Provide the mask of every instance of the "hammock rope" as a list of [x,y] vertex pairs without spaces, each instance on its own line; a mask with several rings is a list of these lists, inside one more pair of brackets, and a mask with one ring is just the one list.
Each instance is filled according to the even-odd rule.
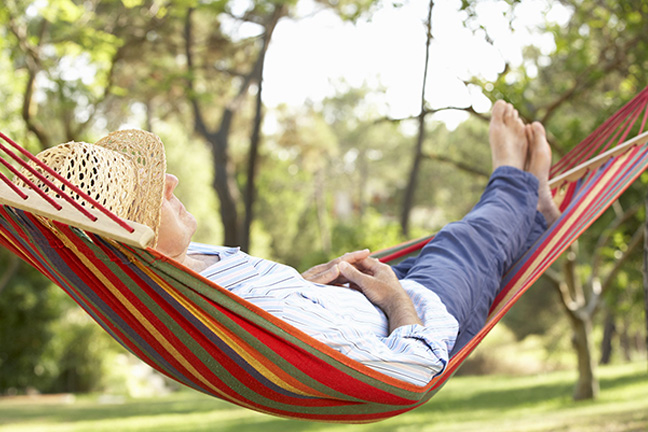
[[[77,227],[48,213],[43,217],[40,212],[26,206],[19,207],[20,193],[9,187],[0,189],[0,244],[27,262],[64,290],[105,330],[123,346],[158,371],[189,387],[244,407],[277,416],[322,421],[354,423],[373,422],[400,414],[423,404],[441,388],[488,333],[521,296],[559,256],[648,167],[648,152],[645,135],[625,146],[626,137],[640,134],[647,123],[648,87],[607,121],[552,168],[552,176],[560,180],[553,186],[563,214],[505,277],[485,327],[465,346],[452,357],[445,371],[425,386],[417,386],[386,376],[348,358],[152,249],[93,231],[91,227]],[[423,248],[429,237],[402,244],[376,255],[384,261],[397,259]],[[577,167],[579,179],[561,176]],[[623,145],[619,153],[605,153]],[[589,166],[580,166],[589,161],[595,161]]]
[[[27,170],[47,186],[68,202],[81,214],[93,222],[97,221],[97,217],[80,204],[41,173],[34,169],[29,163],[25,161],[9,148],[1,142],[3,140],[12,147],[16,149],[29,160],[55,178],[68,188],[79,195],[82,199],[114,221],[116,223],[130,233],[134,232],[134,228],[129,225],[126,221],[107,209],[90,196],[39,160],[33,155],[0,131],[0,149],[4,151],[11,159]],[[61,205],[46,194],[31,181],[7,162],[4,158],[0,158],[2,164],[8,168],[13,174],[19,178],[48,203],[58,211],[62,209]],[[4,183],[11,187],[14,192],[18,190],[6,176],[0,176]],[[17,192],[22,199],[28,199],[28,195],[22,192]]]

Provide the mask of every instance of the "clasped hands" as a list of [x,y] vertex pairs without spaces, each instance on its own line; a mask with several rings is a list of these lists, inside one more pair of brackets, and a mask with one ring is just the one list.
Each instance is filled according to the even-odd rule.
[[386,315],[389,321],[389,329],[390,333],[400,326],[414,324],[422,324],[410,297],[403,288],[390,266],[385,264],[374,258],[370,257],[370,251],[366,249],[360,251],[350,252],[327,263],[318,265],[302,273],[303,278],[314,283],[333,285],[349,285],[349,288],[361,291],[370,302],[381,309]]

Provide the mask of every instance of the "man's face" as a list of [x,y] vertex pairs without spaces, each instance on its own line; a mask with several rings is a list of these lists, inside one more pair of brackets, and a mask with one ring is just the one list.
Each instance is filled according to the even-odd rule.
[[158,236],[158,242],[155,249],[164,254],[173,258],[179,257],[185,253],[197,226],[195,218],[186,210],[184,206],[174,194],[174,190],[178,183],[178,178],[170,174],[165,174],[165,189],[161,212],[161,217]]

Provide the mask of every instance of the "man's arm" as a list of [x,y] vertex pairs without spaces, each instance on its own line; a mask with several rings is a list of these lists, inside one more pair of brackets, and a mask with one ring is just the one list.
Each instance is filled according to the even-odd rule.
[[303,274],[305,278],[313,282],[325,284],[348,284],[350,289],[358,290],[373,304],[383,310],[388,321],[388,337],[382,337],[369,330],[363,331],[343,332],[345,323],[339,322],[337,331],[331,332],[322,341],[350,357],[380,372],[416,385],[426,385],[430,379],[443,371],[448,361],[448,341],[453,341],[456,337],[456,320],[452,330],[446,324],[436,327],[426,327],[418,315],[411,299],[392,270],[389,266],[369,257],[369,252],[365,250],[349,253],[328,263],[313,268]]
[[389,333],[402,326],[416,324],[423,325],[411,299],[403,288],[390,266],[382,263],[378,260],[373,258],[366,258],[353,266],[345,261],[339,262],[338,267],[341,275],[350,282],[366,296],[369,301],[381,309],[387,316],[389,323]]
[[423,325],[408,294],[404,290],[390,266],[382,263],[376,259],[369,257],[370,253],[368,249],[348,253],[327,263],[316,266],[302,273],[303,277],[311,282],[336,285],[350,283],[352,288],[360,290],[370,302],[380,308],[387,315],[389,322],[389,333],[399,327],[406,325],[418,324]]

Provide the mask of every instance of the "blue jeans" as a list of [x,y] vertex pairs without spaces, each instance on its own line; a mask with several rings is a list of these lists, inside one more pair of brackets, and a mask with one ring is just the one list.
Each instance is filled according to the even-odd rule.
[[485,324],[489,310],[500,289],[501,279],[508,270],[530,247],[547,228],[545,218],[536,210],[538,199],[538,180],[531,174],[509,166],[502,166],[494,171],[479,202],[461,221],[448,224],[423,248],[418,256],[407,259],[392,267],[399,279],[412,279],[436,293],[459,324],[459,334],[453,350],[453,354],[463,347]]

